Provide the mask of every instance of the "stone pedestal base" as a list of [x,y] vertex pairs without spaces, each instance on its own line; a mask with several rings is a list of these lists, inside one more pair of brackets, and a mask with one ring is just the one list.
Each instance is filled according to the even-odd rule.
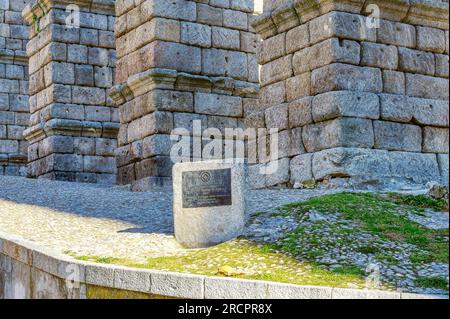
[[[242,234],[245,224],[245,171],[243,165],[231,164],[223,164],[219,162],[211,161],[204,162],[174,164],[173,173],[174,197],[174,222],[176,239],[183,245],[190,248],[197,248],[213,246],[234,238]],[[225,171],[224,175],[228,174],[227,170],[231,170],[231,185],[226,185],[223,187],[231,186],[231,201],[226,203],[222,196],[223,202],[223,206],[214,206],[216,201],[221,201],[220,196],[208,196],[211,205],[206,204],[205,197],[202,195],[195,198],[196,203],[187,203],[188,198],[183,198],[189,190],[183,189],[183,179],[190,179],[184,186],[189,185],[192,180],[196,180],[196,190],[203,194],[208,190],[214,189],[214,185],[222,183],[227,184],[226,178],[217,178],[216,173],[220,170]],[[198,172],[199,178],[183,175],[187,173]]]

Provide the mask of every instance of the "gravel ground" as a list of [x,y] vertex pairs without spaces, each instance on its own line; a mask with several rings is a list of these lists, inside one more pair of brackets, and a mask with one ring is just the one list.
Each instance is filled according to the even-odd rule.
[[[174,239],[172,217],[172,194],[166,191],[162,192],[155,191],[142,193],[131,192],[120,188],[112,188],[102,185],[35,180],[17,177],[0,176],[0,230],[17,235],[59,252],[71,252],[77,255],[104,256],[111,256],[139,261],[144,261],[147,257],[178,254],[183,250]],[[258,190],[248,192],[248,210],[250,214],[263,210],[268,211],[286,203],[305,200],[309,198],[337,191],[338,190],[284,190]]]
[[[420,277],[434,277],[445,278],[448,284],[449,272],[448,263],[415,264],[409,259],[413,254],[422,251],[415,246],[404,242],[385,240],[375,234],[361,229],[358,224],[342,218],[339,213],[329,212],[325,214],[311,210],[299,219],[293,217],[289,215],[285,216],[274,215],[270,213],[258,215],[247,228],[245,236],[260,242],[272,243],[279,242],[285,238],[285,233],[301,227],[303,236],[299,236],[297,243],[298,249],[298,258],[309,260],[313,260],[323,265],[327,265],[330,269],[355,266],[365,271],[366,275],[370,273],[384,283],[401,290],[411,292],[429,294],[444,294],[448,292],[440,289],[417,287],[416,280]],[[423,217],[411,213],[408,217],[430,229],[444,229],[449,227],[449,217],[448,213],[428,211]]]
[[418,223],[427,228],[432,229],[444,229],[449,228],[449,213],[436,212],[430,209],[425,210],[423,217],[419,215],[412,213],[408,215],[409,219]]

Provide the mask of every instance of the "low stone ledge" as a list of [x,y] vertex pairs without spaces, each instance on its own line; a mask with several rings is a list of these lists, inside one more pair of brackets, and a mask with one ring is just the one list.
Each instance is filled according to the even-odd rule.
[[304,23],[313,19],[323,14],[327,13],[331,11],[340,11],[352,13],[360,13],[362,9],[365,2],[364,0],[330,0],[320,1],[298,0],[294,0],[294,5],[295,9],[300,17],[301,22]]
[[271,16],[271,15],[270,11],[269,13],[264,13],[258,16],[253,20],[252,25],[252,26],[255,30],[261,37],[264,40],[268,38],[277,34],[278,32],[276,25]]
[[267,298],[267,282],[252,280],[243,280],[231,278],[211,277],[207,277],[205,280],[205,293],[204,298],[207,299],[263,299]]
[[7,163],[22,164],[26,164],[28,159],[27,156],[28,155],[20,154],[1,154],[0,159],[0,163],[4,162]]
[[300,19],[295,10],[290,4],[285,4],[274,9],[271,15],[272,19],[276,26],[279,32],[283,32],[288,30],[294,27],[299,25]]
[[28,175],[27,174],[27,169],[26,164],[27,160],[19,161],[10,159],[8,154],[0,154],[0,175],[24,176]]
[[32,126],[24,130],[23,134],[24,138],[28,141],[37,141],[45,137],[44,126],[44,124],[43,123],[39,123],[39,124]]
[[78,136],[82,133],[84,137],[97,137],[116,138],[117,134],[119,130],[120,124],[115,122],[104,122],[84,121],[65,119],[52,119],[44,123],[40,123],[29,128],[24,131],[23,135],[26,140],[33,143],[42,139],[48,136],[60,134],[61,135]]
[[127,82],[115,85],[107,92],[117,105],[121,105],[137,97],[157,89],[214,93],[232,94],[243,97],[256,98],[259,92],[259,85],[255,83],[237,80],[227,77],[213,77],[191,74],[183,72],[179,72],[169,69],[153,68],[146,71],[130,76]]
[[427,0],[410,0],[410,6],[408,14],[405,21],[412,24],[439,28],[447,30],[449,29],[449,3],[438,0],[433,1]]
[[81,11],[88,12],[111,15],[115,17],[115,0],[48,0],[34,0],[24,8],[22,12],[22,16],[27,23],[30,24],[33,22],[34,17],[41,17],[47,13],[51,9],[56,8],[66,10],[68,5],[77,5]]
[[151,274],[151,287],[150,292],[153,294],[180,298],[199,299],[203,299],[205,295],[204,291],[206,278],[205,276],[179,273],[163,272],[155,272]]
[[116,268],[114,271],[114,288],[116,289],[149,293],[151,289],[151,271],[145,270],[140,270],[123,267],[124,268]]
[[[43,248],[19,237],[0,231],[0,258],[7,258],[13,263],[18,263],[36,274],[40,274],[47,279],[55,282],[78,283],[79,287],[75,289],[61,289],[57,291],[46,291],[45,295],[61,296],[61,290],[67,294],[62,297],[86,299],[86,285],[114,289],[121,291],[128,291],[175,298],[202,299],[218,298],[245,299],[349,299],[448,299],[448,296],[438,295],[429,295],[362,289],[353,289],[312,286],[304,286],[272,282],[231,278],[213,277],[146,269],[136,269],[113,265],[105,265],[82,261]],[[0,271],[11,272],[7,262],[0,262]],[[24,292],[23,296],[38,297],[41,294],[32,294],[29,286],[30,291]],[[79,283],[71,281],[74,272],[78,272]],[[4,287],[0,287],[0,296],[5,296]],[[31,287],[32,283],[27,278],[27,282]],[[51,285],[50,288],[58,288]]]
[[421,294],[405,293],[401,293],[401,299],[449,299],[449,297],[448,296],[440,295],[429,295]]
[[99,267],[95,264],[90,264],[90,263],[85,266],[86,276],[85,280],[86,284],[111,288],[114,288],[114,273],[115,269],[112,267]]
[[411,182],[415,184],[424,184],[430,181],[442,179],[439,169],[436,154],[399,151],[390,151],[378,149],[359,148],[351,147],[337,147],[315,152],[313,156],[312,174],[316,180],[322,180],[335,177],[350,177],[364,180],[381,181],[384,179],[387,181]]
[[4,49],[0,49],[0,63],[4,63],[7,64],[12,63],[17,65],[28,66],[28,58],[25,51],[19,50]]
[[272,285],[268,284],[268,298],[279,299],[332,299],[332,294],[333,288],[328,287],[310,286],[302,286],[290,284],[280,284]]
[[369,5],[377,5],[380,10],[380,18],[392,21],[403,21],[407,17],[410,6],[410,0],[372,0],[364,5],[362,12],[366,14],[370,14],[371,13]]

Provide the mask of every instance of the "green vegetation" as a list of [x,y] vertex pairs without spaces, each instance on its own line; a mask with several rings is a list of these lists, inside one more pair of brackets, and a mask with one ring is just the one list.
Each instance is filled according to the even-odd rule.
[[395,203],[411,207],[417,209],[417,208],[421,209],[430,208],[437,211],[443,211],[448,210],[447,203],[444,199],[434,199],[428,196],[422,195],[403,195],[396,193],[389,193],[388,198]]
[[40,27],[40,23],[41,19],[47,15],[48,13],[47,9],[46,9],[45,5],[42,4],[41,1],[38,1],[37,3],[41,10],[42,14],[41,16],[37,16],[34,12],[32,16],[33,23],[35,30],[35,32],[40,33],[41,31]]
[[[219,270],[223,267],[231,267],[234,272],[233,277],[251,279],[272,281],[305,285],[313,285],[339,287],[346,287],[350,284],[356,287],[362,287],[365,281],[362,273],[351,267],[331,271],[314,263],[301,262],[288,255],[276,250],[272,245],[261,245],[242,239],[237,239],[211,248],[194,250],[182,255],[150,258],[147,263],[135,263],[131,261],[122,259],[112,259],[114,264],[139,268],[147,268],[214,276],[226,276]],[[79,259],[96,262],[103,262],[108,259],[99,257],[80,256]]]
[[389,254],[387,253],[380,252],[375,254],[375,258],[380,261],[384,261],[390,264],[391,265],[398,265],[399,263],[399,261],[395,258]]
[[448,283],[446,279],[445,278],[435,277],[420,277],[415,280],[415,284],[420,287],[427,288],[432,288],[446,290],[448,291]]
[[[283,210],[290,210],[295,215],[300,217],[308,211],[313,210],[325,213],[330,212],[337,212],[344,218],[353,221],[362,229],[376,234],[385,240],[396,241],[403,241],[415,245],[426,253],[420,258],[424,262],[444,262],[448,263],[449,257],[449,250],[448,239],[449,233],[448,229],[442,230],[430,230],[411,220],[406,217],[405,213],[412,210],[419,211],[425,208],[431,208],[442,207],[441,201],[421,196],[416,196],[393,194],[386,196],[381,194],[367,193],[341,193],[314,198],[300,203],[293,203],[285,206]],[[414,261],[418,261],[417,256],[415,256]]]
[[[377,260],[393,265],[399,265],[400,261],[396,257],[396,253],[401,252],[401,247],[388,250],[380,248],[382,243],[389,242],[408,243],[414,245],[410,259],[414,264],[424,264],[432,262],[448,263],[449,256],[448,229],[440,230],[428,229],[406,217],[412,212],[419,214],[428,208],[441,211],[446,203],[423,196],[415,196],[395,194],[353,193],[340,193],[315,198],[302,202],[288,204],[280,208],[273,216],[293,216],[299,220],[299,227],[286,233],[278,242],[268,245],[241,238],[214,247],[203,249],[189,250],[174,256],[152,257],[143,263],[110,257],[78,256],[79,259],[103,263],[112,263],[131,267],[156,269],[214,276],[230,276],[241,278],[283,282],[305,285],[323,285],[335,287],[363,287],[365,283],[364,269],[346,262],[335,262],[331,265],[317,263],[318,258],[333,250],[350,249],[355,253],[373,256]],[[437,288],[448,290],[448,285],[445,278],[435,278],[419,277],[416,282],[417,286]],[[318,219],[313,222],[305,223],[309,218],[311,211],[327,216],[339,216],[337,223]],[[357,237],[363,233],[370,234],[370,241],[359,244]],[[261,217],[267,213],[259,212],[252,218]],[[392,287],[393,282],[384,283],[385,288]]]
[[353,266],[341,266],[334,269],[333,270],[334,273],[341,274],[351,274],[355,275],[364,276],[365,274],[359,267]]
[[356,249],[355,251],[360,253],[367,254],[376,254],[380,252],[379,248],[374,246],[366,245],[367,246],[362,246]]
[[[120,261],[120,259],[111,257],[94,257],[94,258],[91,256],[78,256],[77,259],[87,261],[95,261],[96,263],[111,264],[119,263]],[[69,253],[69,255],[73,255],[74,254]]]
[[156,295],[119,289],[109,288],[91,285],[87,285],[86,290],[86,295],[87,299],[170,299],[167,297]]

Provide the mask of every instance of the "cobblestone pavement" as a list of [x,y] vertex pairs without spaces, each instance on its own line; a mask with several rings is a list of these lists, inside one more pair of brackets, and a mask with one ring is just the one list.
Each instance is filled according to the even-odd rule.
[[[151,256],[169,255],[179,253],[183,250],[174,239],[172,219],[172,194],[168,192],[154,192],[137,193],[118,188],[112,188],[100,185],[36,180],[14,177],[0,176],[0,230],[23,237],[47,248],[62,252],[70,251],[78,255],[107,256],[142,261]],[[247,197],[250,214],[263,210],[267,211],[289,202],[304,200],[308,198],[332,192],[337,190],[260,190],[249,192]]]
[[[313,209],[296,218],[291,215],[265,214],[259,214],[246,229],[246,237],[260,242],[273,243],[285,240],[285,234],[301,227],[302,235],[296,240],[297,250],[297,255],[300,259],[313,260],[322,265],[327,265],[329,269],[337,269],[343,267],[357,267],[367,274],[372,273],[372,278],[379,278],[383,283],[404,291],[427,294],[448,294],[448,291],[434,288],[426,288],[418,286],[416,282],[419,277],[436,278],[441,278],[447,281],[449,276],[448,263],[426,262],[412,262],[411,257],[418,254],[425,255],[424,251],[418,247],[405,242],[388,240],[374,233],[362,229],[359,224],[344,218],[337,212],[329,212],[325,214]],[[429,229],[449,229],[449,213],[437,212],[427,209],[423,216],[411,213],[403,215]]]

